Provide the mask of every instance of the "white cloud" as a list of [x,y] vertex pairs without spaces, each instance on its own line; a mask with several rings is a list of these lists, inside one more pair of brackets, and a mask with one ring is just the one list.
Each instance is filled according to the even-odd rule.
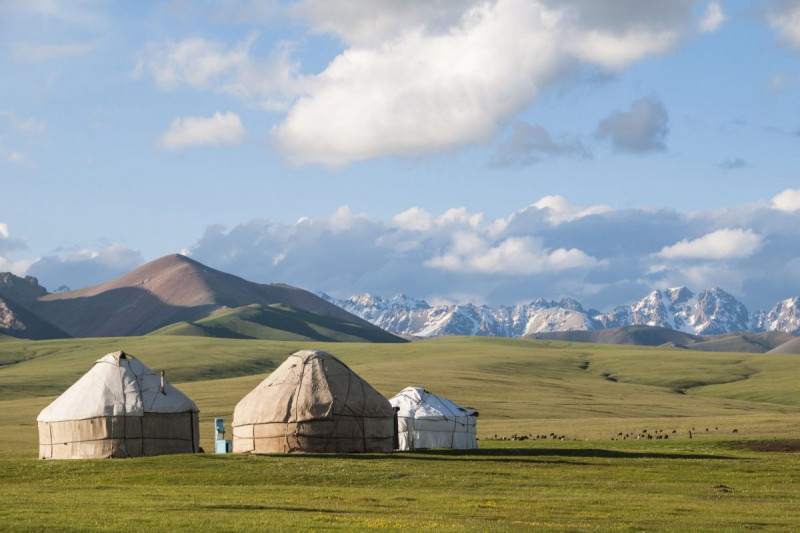
[[671,49],[675,44],[678,38],[678,33],[674,31],[658,31],[633,29],[621,34],[594,30],[590,31],[575,31],[572,39],[567,39],[567,46],[574,55],[581,60],[600,65],[610,70],[619,71],[646,55],[663,53]]
[[633,102],[629,111],[622,112],[618,111],[599,122],[595,134],[597,138],[610,140],[615,151],[623,152],[640,153],[666,150],[665,140],[668,134],[668,114],[666,108],[658,101],[648,98],[642,98]]
[[447,210],[440,216],[436,218],[436,224],[439,226],[463,226],[473,228],[477,227],[483,219],[483,213],[470,214],[464,206],[457,208],[451,208]]
[[340,206],[328,220],[328,224],[331,230],[335,233],[343,232],[349,230],[360,220],[366,220],[368,217],[364,214],[353,214],[348,206]]
[[547,219],[549,223],[555,225],[579,219],[584,217],[598,214],[607,213],[613,210],[610,206],[600,205],[584,208],[572,204],[565,198],[561,196],[545,196],[531,206],[538,209],[547,211]]
[[768,14],[768,21],[770,25],[784,42],[791,47],[800,48],[800,2],[792,1],[774,2],[772,11]]
[[460,13],[456,2],[376,2],[355,17],[349,12],[365,3],[346,2],[341,12],[336,12],[341,5],[313,0],[299,3],[293,11],[308,20],[314,29],[333,32],[350,44],[323,72],[306,80],[305,94],[294,103],[284,121],[272,131],[278,145],[291,162],[299,165],[317,163],[336,168],[364,159],[386,156],[417,156],[459,148],[468,144],[489,142],[500,124],[528,106],[541,90],[579,62],[615,72],[649,55],[663,53],[673,48],[689,27],[686,18],[691,12],[691,2],[680,1],[656,5],[657,17],[627,0],[621,15],[608,22],[606,14],[586,2],[550,2],[519,0],[468,3]]
[[64,285],[74,289],[82,288],[113,279],[143,264],[144,260],[139,251],[118,243],[114,243],[95,250],[85,248],[79,249],[63,255],[54,255],[44,256],[32,261],[26,273],[37,277],[42,285],[50,289],[54,289]]
[[195,38],[187,38],[178,42],[167,41],[163,43],[149,42],[140,56],[132,76],[139,79],[147,71],[161,90],[170,91],[186,86],[200,90],[212,90],[254,102],[268,110],[284,110],[301,82],[298,76],[299,64],[292,60],[290,47],[279,44],[267,60],[257,60],[251,56],[250,50],[257,38],[257,34],[251,34],[248,38],[230,47],[221,42]]
[[673,245],[664,247],[656,256],[667,259],[723,259],[742,258],[750,256],[762,245],[763,237],[755,233],[751,230],[733,229],[726,228],[715,231],[693,240],[684,239]]
[[12,54],[15,61],[26,63],[35,63],[59,59],[86,54],[94,49],[95,45],[91,43],[72,43],[55,45],[26,42],[17,42],[12,45]]
[[411,231],[427,231],[432,227],[433,219],[429,213],[420,207],[415,206],[394,216],[391,220],[391,225],[398,228]]
[[716,31],[727,18],[723,12],[721,7],[718,2],[711,2],[707,7],[705,14],[699,26],[701,32],[706,33],[712,33]]
[[11,272],[17,275],[24,275],[31,261],[26,259],[18,260],[12,260],[9,256],[15,252],[25,248],[25,240],[12,237],[7,223],[0,222],[0,272]]
[[800,189],[787,189],[772,198],[772,206],[776,209],[787,212],[792,212],[800,210]]
[[164,149],[175,150],[191,146],[238,145],[244,141],[247,133],[238,115],[232,112],[223,113],[217,112],[211,118],[199,117],[184,117],[174,119],[168,129],[158,138],[158,145]]
[[576,249],[568,249],[547,250],[542,248],[540,242],[530,237],[509,237],[493,246],[489,245],[485,240],[476,234],[464,233],[455,233],[451,247],[447,253],[427,260],[424,264],[429,267],[452,271],[488,274],[517,275],[531,275],[577,268],[589,268],[597,265],[599,261]]

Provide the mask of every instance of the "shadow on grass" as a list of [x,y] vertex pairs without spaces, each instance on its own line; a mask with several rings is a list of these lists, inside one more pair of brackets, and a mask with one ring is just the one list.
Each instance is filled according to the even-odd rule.
[[331,514],[341,513],[344,514],[350,513],[350,511],[344,511],[328,509],[299,507],[267,505],[235,504],[219,504],[217,505],[207,505],[201,506],[202,509],[209,510],[238,511],[284,511],[320,514],[318,513]]
[[[682,460],[728,460],[735,459],[740,460],[744,458],[724,455],[645,452],[631,452],[612,450],[588,448],[540,448],[520,449],[498,448],[482,448],[469,450],[448,450],[444,449],[426,450],[418,450],[407,452],[396,452],[389,454],[300,454],[281,455],[281,457],[309,457],[322,458],[345,457],[349,459],[374,460],[378,459],[421,460],[429,461],[446,460],[481,460],[510,462],[534,458],[558,457],[563,458],[605,458],[628,459],[659,459]],[[548,460],[547,462],[572,464],[580,464],[573,461],[561,460],[557,461]]]

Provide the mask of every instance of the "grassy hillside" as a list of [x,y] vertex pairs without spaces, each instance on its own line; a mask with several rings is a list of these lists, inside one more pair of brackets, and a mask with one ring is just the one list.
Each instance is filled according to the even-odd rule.
[[170,325],[155,331],[150,335],[179,335],[224,338],[291,341],[387,342],[404,342],[400,338],[374,327],[367,327],[334,317],[324,316],[279,304],[265,305],[253,304],[215,313],[210,316],[194,322],[182,322]]
[[[795,384],[800,380],[800,359],[783,355],[707,353],[668,349],[509,339],[453,338],[398,344],[288,342],[172,336],[135,337],[0,343],[0,410],[11,415],[0,422],[19,444],[12,452],[20,458],[36,454],[35,414],[82,375],[102,354],[121,349],[133,354],[155,370],[165,370],[169,380],[190,395],[200,406],[203,423],[209,427],[214,416],[229,418],[237,401],[294,351],[305,348],[323,349],[334,353],[388,397],[409,385],[419,385],[480,411],[479,436],[556,433],[575,438],[609,438],[621,431],[630,432],[640,425],[657,425],[684,437],[693,426],[718,427],[717,436],[728,435],[737,428],[740,436],[794,435],[800,428],[800,395]],[[203,430],[204,446],[210,446],[210,431]]]
[[[164,529],[189,531],[213,527],[230,531],[351,529],[426,530],[562,530],[573,531],[658,530],[689,531],[792,530],[800,520],[800,463],[794,453],[757,451],[732,446],[754,439],[800,449],[800,442],[774,441],[800,435],[800,359],[794,356],[695,352],[671,349],[505,339],[451,338],[400,344],[286,342],[173,336],[131,338],[0,342],[0,485],[0,522],[11,529],[68,531]],[[120,348],[133,354],[191,396],[201,409],[201,446],[211,450],[213,417],[223,416],[229,429],[234,404],[292,352],[302,348],[324,349],[334,353],[387,397],[409,385],[420,385],[479,411],[480,450],[465,452],[438,451],[358,456],[337,455],[245,457],[207,454],[118,460],[44,462],[36,460],[36,414],[104,354]],[[566,440],[493,440],[513,433],[564,436]],[[668,435],[670,440],[623,439],[619,434],[642,434],[643,429]]]

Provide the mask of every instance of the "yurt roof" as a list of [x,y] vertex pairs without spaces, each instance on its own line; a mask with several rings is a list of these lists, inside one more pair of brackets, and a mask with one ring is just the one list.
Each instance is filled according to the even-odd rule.
[[120,350],[106,355],[96,361],[91,369],[41,412],[37,418],[38,422],[50,422],[68,420],[81,420],[91,418],[109,416],[143,416],[144,412],[161,413],[175,413],[198,410],[194,402],[180,391],[166,382],[162,393],[160,375],[151,370],[138,359]]
[[478,416],[478,411],[463,407],[450,400],[432,393],[421,387],[407,387],[389,400],[393,407],[399,408],[398,415],[418,419],[437,419],[470,416]]
[[336,416],[393,417],[394,411],[388,401],[375,389],[332,354],[323,351],[303,350],[293,354],[237,404],[234,413],[234,424],[238,426],[250,424],[331,419]]

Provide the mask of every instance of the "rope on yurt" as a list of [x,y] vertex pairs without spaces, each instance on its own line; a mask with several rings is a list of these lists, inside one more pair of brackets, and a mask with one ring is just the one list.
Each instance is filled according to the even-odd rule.
[[[363,452],[367,452],[366,422],[366,418],[363,416],[355,420],[360,421],[360,426],[362,437]],[[366,396],[364,388],[364,381],[360,379],[361,391],[361,396],[364,400]]]
[[[349,401],[351,386],[351,380],[353,379],[354,373],[342,363],[341,364],[348,370],[347,375],[348,376],[347,387],[345,398],[341,412],[337,414],[336,407],[335,409],[337,399],[331,392],[332,402],[331,407],[332,411],[333,423],[327,439],[334,439],[334,436],[338,427],[339,421],[344,414],[345,410],[349,408]],[[327,375],[327,371],[325,371],[326,377]],[[362,429],[362,435],[363,433],[363,427]]]
[[[297,376],[296,387],[292,401],[292,408],[294,409],[295,433],[295,442],[297,442],[298,428],[299,430],[298,422],[298,404],[297,399],[300,393],[305,373],[307,360],[303,360],[301,367],[299,376]],[[290,445],[289,438],[289,426],[290,422],[288,419],[286,422],[284,435],[286,448],[289,452],[293,451],[293,447]],[[253,445],[255,450],[255,433],[253,436]],[[295,374],[294,367],[291,367],[291,372]]]

